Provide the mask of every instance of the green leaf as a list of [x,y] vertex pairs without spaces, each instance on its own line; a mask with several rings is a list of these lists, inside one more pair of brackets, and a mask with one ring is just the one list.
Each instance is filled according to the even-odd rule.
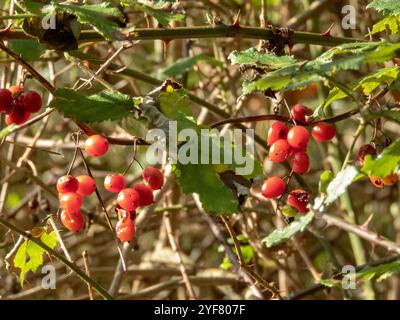
[[332,279],[322,279],[318,282],[328,288],[337,287],[341,285],[341,281],[340,280]]
[[18,54],[25,60],[30,61],[39,60],[41,56],[46,50],[46,46],[37,42],[38,41],[32,40],[24,40],[17,39],[9,41],[9,48],[13,51]]
[[261,67],[267,66],[271,69],[277,69],[291,65],[296,63],[296,59],[292,56],[277,56],[271,53],[262,53],[258,52],[255,48],[250,48],[244,51],[232,51],[228,57],[232,64],[244,64],[255,65]]
[[[232,191],[225,186],[211,165],[203,164],[189,164],[183,165],[179,163],[173,166],[173,171],[182,189],[185,194],[197,193],[199,197],[204,209],[207,213],[218,214],[230,214],[238,211],[238,202]],[[201,177],[201,179],[195,179],[192,177]]]
[[372,158],[371,155],[367,155],[364,160],[364,166],[362,167],[361,171],[368,175],[380,177],[385,177],[395,170],[398,165],[399,165],[400,161],[400,140],[395,140],[397,141],[392,142],[388,147],[384,149],[382,153],[375,159]]
[[170,22],[175,21],[184,21],[185,15],[181,13],[177,13],[168,11],[162,7],[168,2],[164,1],[158,1],[152,4],[153,5],[141,3],[140,1],[132,0],[121,0],[121,5],[128,6],[137,10],[139,10],[153,17],[163,26],[168,26]]
[[323,194],[326,194],[328,186],[332,180],[333,179],[333,175],[332,171],[328,170],[326,170],[320,175],[319,186],[319,192]]
[[40,16],[43,16],[44,14],[42,10],[44,6],[48,4],[49,3],[48,1],[32,0],[24,0],[22,1],[26,8],[29,12],[30,13]]
[[109,2],[103,2],[100,4],[86,4],[81,6],[70,4],[52,2],[53,12],[66,12],[76,16],[79,22],[83,24],[89,24],[107,40],[121,40],[125,37],[123,35],[118,29],[123,25],[125,19],[123,13],[118,8],[114,7],[113,8]]
[[356,273],[357,278],[362,278],[366,280],[369,280],[373,278],[377,277],[377,281],[379,282],[388,278],[394,274],[395,273],[399,273],[400,271],[400,260],[396,260],[396,261],[389,263],[379,265],[375,266],[367,266],[365,267],[361,270]]
[[400,17],[387,17],[373,25],[373,27],[370,33],[370,35],[371,35],[388,30],[387,29],[387,28],[390,30],[391,34],[396,34],[399,30]]
[[[397,52],[400,48],[400,44],[393,44],[382,41],[373,43],[351,43],[335,47],[325,52],[315,59],[304,63],[297,63],[289,65],[268,73],[263,77],[257,80],[250,82],[246,80],[243,84],[243,94],[247,94],[256,91],[263,91],[268,89],[277,90],[292,90],[314,82],[319,82],[326,79],[332,82],[334,74],[341,70],[354,70],[359,68],[366,63],[378,63],[390,60],[396,56]],[[332,101],[338,98],[335,94],[340,94],[341,97],[345,97],[341,92],[333,92],[328,99],[333,99]],[[333,85],[338,86],[336,81]],[[367,89],[370,87],[366,85]]]
[[352,183],[354,178],[358,175],[357,169],[353,166],[347,166],[344,170],[340,171],[336,176],[329,184],[326,191],[327,193],[327,197],[325,201],[326,204],[330,204],[343,194],[344,194],[348,186]]
[[223,67],[223,63],[220,61],[205,54],[199,54],[194,56],[185,58],[179,59],[172,65],[168,67],[161,70],[161,74],[168,77],[175,77],[183,75],[186,72],[190,71],[198,62],[203,61],[209,62],[220,67]]
[[88,123],[99,122],[107,120],[118,120],[130,115],[130,112],[133,107],[133,98],[127,95],[119,93],[118,91],[104,91],[98,94],[87,96],[81,95],[72,89],[62,88],[55,91],[54,98],[51,103],[51,106],[55,107],[58,111],[62,113],[67,117],[80,120]]
[[295,220],[283,229],[276,229],[261,241],[265,242],[267,247],[271,247],[277,245],[286,240],[291,238],[294,235],[299,232],[303,232],[308,225],[310,224],[313,219],[314,215],[311,211],[307,214],[294,219]]
[[368,9],[372,8],[378,11],[378,12],[382,12],[387,16],[396,16],[400,15],[400,2],[397,0],[373,0],[372,2],[368,4],[366,8]]
[[[19,247],[13,260],[14,267],[20,269],[20,283],[22,287],[24,282],[26,273],[30,271],[36,272],[39,267],[43,264],[43,255],[46,251],[41,247],[34,242],[28,239],[26,239]],[[57,244],[57,239],[56,235],[54,231],[48,233],[43,229],[41,230],[40,239],[41,241],[52,249],[54,249]]]
[[382,117],[395,122],[400,123],[400,110],[396,110],[390,109],[392,110],[374,111],[370,111],[368,115],[367,116],[368,119],[373,119],[382,118]]

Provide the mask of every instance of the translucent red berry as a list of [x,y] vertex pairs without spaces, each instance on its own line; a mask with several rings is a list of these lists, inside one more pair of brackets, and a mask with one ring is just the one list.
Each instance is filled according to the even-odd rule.
[[377,155],[377,149],[373,146],[370,144],[365,144],[367,145],[363,145],[359,150],[358,155],[358,161],[361,166],[365,165],[364,164],[364,160],[365,156],[369,154],[369,155],[373,156]]
[[311,133],[314,139],[319,142],[323,142],[330,141],[336,134],[336,130],[334,126],[330,124],[322,122],[320,122],[313,126]]
[[380,188],[380,189],[384,187],[384,182],[383,184],[382,178],[375,176],[369,176],[369,178],[371,182],[375,187]]
[[90,196],[96,189],[96,184],[95,180],[91,177],[87,175],[81,175],[76,178],[79,183],[79,186],[77,192],[78,193],[83,196]]
[[121,174],[110,174],[105,177],[104,184],[105,189],[111,192],[117,193],[121,191],[125,186],[125,177]]
[[288,158],[290,151],[291,148],[287,140],[281,139],[276,141],[275,141],[270,148],[269,153],[269,158],[274,162],[282,162],[286,160]]
[[294,153],[292,157],[291,155],[290,164],[291,168],[295,173],[302,174],[306,173],[308,170],[310,165],[310,161],[308,156],[306,152],[300,152],[302,151]]
[[392,172],[387,176],[381,179],[383,184],[386,186],[391,186],[396,183],[399,179],[398,175],[396,173]]
[[42,100],[40,95],[37,92],[33,91],[26,91],[28,92],[23,92],[19,97],[19,101],[23,106],[25,111],[27,111],[33,113],[38,112],[41,108],[42,104]]
[[11,106],[13,102],[12,92],[7,89],[0,89],[0,112],[8,112],[11,110]]
[[87,153],[91,156],[95,157],[99,157],[103,155],[108,151],[109,145],[108,140],[104,137],[100,135],[91,135],[85,142],[85,149]]
[[267,138],[267,142],[268,146],[270,146],[275,142],[280,139],[286,139],[289,129],[285,123],[278,121],[272,124],[268,132]]
[[152,167],[148,167],[143,170],[142,174],[145,184],[149,186],[152,190],[156,190],[161,189],[164,183],[164,177],[162,173],[159,169]]
[[78,232],[82,230],[83,229],[85,220],[83,215],[80,211],[74,212],[70,212],[62,211],[61,216],[61,221],[65,227],[69,230],[73,232]]
[[280,196],[284,193],[286,188],[286,184],[281,178],[274,176],[265,180],[262,186],[261,191],[264,197],[267,198],[275,198]]
[[304,105],[302,104],[295,104],[291,109],[291,114],[292,118],[296,121],[296,123],[302,124],[306,124],[307,123],[306,118],[306,116],[309,116],[313,114],[313,110],[312,110]]
[[148,186],[144,184],[136,184],[131,187],[134,189],[139,193],[140,197],[140,206],[146,206],[152,204],[154,201],[153,190]]
[[28,112],[22,109],[23,108],[19,105],[14,105],[16,106],[13,106],[10,112],[6,115],[5,120],[6,124],[9,125],[14,124],[21,125],[25,123],[29,118],[31,114],[31,113]]
[[140,195],[135,189],[131,188],[126,188],[119,192],[118,196],[117,197],[117,202],[120,207],[127,211],[133,211],[137,209],[140,205],[141,203],[140,199]]
[[309,194],[305,191],[301,189],[297,189],[292,191],[291,191],[288,197],[287,201],[288,205],[289,205],[295,208],[301,213],[307,213],[308,211],[307,207],[309,203]]
[[65,211],[70,212],[75,212],[79,211],[82,205],[82,197],[80,194],[76,193],[68,192],[70,193],[61,194],[59,198],[60,205]]
[[304,150],[305,150],[309,141],[309,136],[308,132],[306,128],[302,126],[295,126],[290,129],[288,134],[287,141],[291,147],[299,149]]
[[57,191],[62,194],[67,193],[74,193],[78,191],[79,184],[78,179],[71,175],[65,175],[61,177],[60,177],[57,182]]
[[124,242],[129,242],[133,240],[135,233],[135,225],[134,223],[130,218],[129,216],[118,221],[116,227],[116,234],[119,239]]

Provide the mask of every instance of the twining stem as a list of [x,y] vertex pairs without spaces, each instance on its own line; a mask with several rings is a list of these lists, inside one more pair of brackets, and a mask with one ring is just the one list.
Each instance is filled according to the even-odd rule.
[[[278,39],[279,35],[275,34],[270,28],[265,28],[242,26],[231,26],[223,24],[212,26],[181,27],[167,28],[138,28],[128,34],[126,40],[163,40],[186,39],[217,38],[239,38],[263,40]],[[355,42],[361,42],[366,40],[340,37],[327,36],[317,33],[293,31],[290,37],[290,42],[294,44],[300,43],[305,44],[322,45],[331,47],[341,44]],[[95,31],[82,31],[78,40],[80,43],[106,41],[103,36]],[[4,34],[0,34],[0,39],[26,39],[30,37],[21,30],[16,30]]]
[[113,300],[112,296],[108,294],[108,293],[101,285],[91,278],[75,264],[69,261],[63,256],[53,249],[49,247],[44,243],[37,238],[34,237],[30,234],[20,229],[6,220],[0,217],[0,225],[2,225],[8,229],[13,231],[22,236],[26,239],[28,239],[36,244],[53,256],[66,266],[68,267],[79,277],[86,283],[92,287],[103,299],[108,300]]

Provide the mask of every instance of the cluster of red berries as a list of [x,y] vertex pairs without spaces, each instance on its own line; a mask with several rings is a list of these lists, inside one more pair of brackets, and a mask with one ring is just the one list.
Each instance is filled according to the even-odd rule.
[[[309,141],[309,133],[305,126],[308,124],[308,117],[312,115],[313,111],[307,107],[301,104],[295,104],[291,110],[291,116],[296,125],[290,128],[285,123],[278,121],[272,124],[268,132],[267,139],[268,146],[270,146],[269,155],[270,160],[277,163],[289,160],[292,171],[298,174],[304,174],[309,170],[310,160],[307,152],[307,148]],[[282,196],[285,193],[287,186],[284,180],[279,177],[274,176],[265,180],[262,186],[262,194],[267,198],[274,198]],[[318,142],[324,142],[329,141],[336,135],[336,130],[333,125],[323,122],[317,122],[312,126],[311,133],[312,137]],[[309,196],[305,190],[297,189],[290,192],[286,203],[301,213],[306,213],[309,200]]]
[[[369,176],[369,178],[372,184],[378,188],[382,189],[386,186],[391,186],[396,183],[399,179],[398,175],[394,172],[391,172],[388,176],[381,178],[382,177],[373,176]],[[378,156],[378,152],[376,148],[371,144],[365,144],[359,149],[358,156],[358,161],[361,167],[362,166],[364,165],[364,159],[366,155],[370,155],[374,157]]]
[[161,189],[164,183],[164,177],[162,173],[159,169],[152,167],[147,167],[142,171],[143,183],[138,183],[126,188],[125,185],[125,177],[121,174],[111,174],[107,175],[104,181],[104,185],[105,189],[111,192],[118,193],[116,210],[118,217],[118,221],[116,227],[116,235],[120,240],[129,242],[133,239],[135,232],[135,227],[136,209],[140,207],[151,205],[154,201],[153,191]]
[[[130,187],[126,188],[126,183],[124,175],[120,174],[110,174],[105,177],[104,182],[104,187],[108,192],[118,193],[116,211],[118,215],[118,221],[116,227],[116,235],[122,241],[131,241],[135,233],[135,228],[136,208],[147,206],[154,202],[153,190],[161,189],[164,183],[164,177],[162,173],[159,169],[152,167],[147,167],[142,171],[143,183],[135,184]],[[97,188],[96,183],[92,177],[84,175],[77,177],[71,175],[67,175],[60,178],[57,183],[57,189],[60,195],[59,197],[60,205],[63,210],[61,217],[61,221],[68,230],[75,232],[82,230],[84,223],[84,218],[80,210],[82,203],[82,197],[91,195]],[[91,135],[85,142],[85,150],[90,156],[97,157],[104,155],[108,151],[109,145],[108,140],[104,137],[100,135]]]
[[95,180],[91,177],[86,175],[75,177],[71,175],[66,175],[59,178],[57,184],[57,189],[59,193],[59,200],[60,206],[63,210],[61,214],[61,221],[67,229],[74,232],[78,232],[83,229],[85,220],[83,215],[80,210],[83,202],[83,198],[91,195],[97,188]]
[[4,112],[7,114],[5,119],[6,125],[14,124],[21,125],[28,120],[32,113],[36,113],[40,110],[42,105],[42,101],[41,97],[37,92],[33,91],[24,91],[24,88],[21,86],[12,86],[7,89],[0,89],[0,112]]

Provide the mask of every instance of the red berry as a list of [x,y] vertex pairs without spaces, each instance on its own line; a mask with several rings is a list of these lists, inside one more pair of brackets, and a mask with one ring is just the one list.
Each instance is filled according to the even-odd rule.
[[21,125],[25,123],[29,118],[31,114],[31,113],[28,112],[22,109],[22,107],[18,105],[15,105],[10,112],[6,115],[5,120],[6,124],[9,125],[14,124]]
[[161,189],[164,183],[164,177],[162,173],[159,169],[152,167],[148,167],[143,170],[142,175],[144,181],[152,190],[156,190]]
[[334,126],[330,124],[322,122],[320,122],[313,126],[313,127],[311,132],[314,139],[319,142],[323,142],[331,140],[335,135],[336,134],[336,130]]
[[34,91],[26,91],[28,92],[23,92],[19,97],[20,102],[23,106],[25,111],[27,111],[33,113],[38,112],[41,108],[42,104],[42,100],[40,95]]
[[60,177],[57,182],[57,191],[62,194],[66,193],[70,193],[70,192],[74,193],[78,191],[79,184],[78,179],[71,175],[65,175],[61,177]]
[[267,138],[267,142],[268,146],[270,146],[276,141],[280,139],[286,139],[289,129],[283,122],[278,121],[274,123],[273,123],[270,128],[268,132]]
[[309,141],[309,136],[308,132],[306,128],[302,126],[295,126],[290,129],[288,134],[287,141],[291,147],[299,149],[304,150],[305,150]]
[[287,140],[282,139],[278,139],[280,140],[275,141],[270,148],[269,153],[269,158],[274,162],[282,162],[286,160],[288,158],[290,151],[291,148]]
[[290,112],[292,117],[297,123],[301,124],[305,124],[307,123],[306,118],[306,116],[309,116],[313,114],[313,110],[307,107],[302,104],[297,104],[293,106]]
[[111,192],[117,193],[121,191],[125,186],[125,177],[121,174],[110,174],[105,177],[104,184],[105,189]]
[[61,194],[59,198],[60,205],[65,211],[70,212],[75,212],[79,211],[82,205],[82,197],[80,194],[76,193],[68,192],[70,193]]
[[307,192],[301,189],[298,189],[291,191],[288,197],[287,202],[289,205],[295,208],[301,213],[307,213],[308,211],[307,207],[309,203],[309,196]]
[[62,211],[61,216],[61,221],[65,227],[69,230],[73,232],[78,232],[82,230],[83,229],[85,220],[83,215],[80,211],[74,212],[70,212]]
[[153,190],[151,188],[144,184],[136,184],[131,187],[134,189],[139,193],[140,197],[140,207],[150,205],[154,202]]
[[100,135],[91,135],[85,142],[85,149],[87,153],[91,156],[95,157],[99,157],[103,155],[108,151],[109,145],[108,140],[104,137]]
[[294,172],[299,174],[303,174],[308,171],[310,165],[310,161],[308,156],[306,152],[301,152],[301,151],[293,154],[291,158],[290,163],[291,167]]
[[133,240],[135,233],[135,225],[133,221],[131,220],[129,216],[127,217],[122,219],[117,222],[116,229],[116,234],[119,239],[124,242],[129,242]]
[[126,188],[119,192],[118,196],[117,197],[117,202],[119,206],[120,206],[127,211],[133,211],[140,206],[141,201],[140,200],[140,195],[135,189],[131,188]]
[[91,177],[87,175],[81,175],[76,178],[79,183],[79,187],[77,191],[77,193],[83,196],[90,196],[96,189],[96,184],[95,180]]
[[377,151],[375,147],[370,144],[365,144],[367,145],[363,145],[359,150],[358,155],[358,161],[362,167],[364,164],[364,160],[365,156],[369,154],[373,156],[377,155]]
[[262,186],[261,192],[265,198],[273,198],[281,196],[285,191],[286,187],[286,184],[281,178],[274,176],[265,180]]
[[24,89],[22,86],[14,85],[12,86],[10,86],[8,90],[13,94],[11,95],[16,95],[21,93],[25,90]]
[[11,108],[12,102],[13,104],[13,99],[11,91],[10,91],[7,89],[0,89],[0,112],[9,112]]
[[382,189],[384,186],[384,182],[383,184],[382,178],[375,176],[369,176],[369,178],[372,184],[376,187]]

